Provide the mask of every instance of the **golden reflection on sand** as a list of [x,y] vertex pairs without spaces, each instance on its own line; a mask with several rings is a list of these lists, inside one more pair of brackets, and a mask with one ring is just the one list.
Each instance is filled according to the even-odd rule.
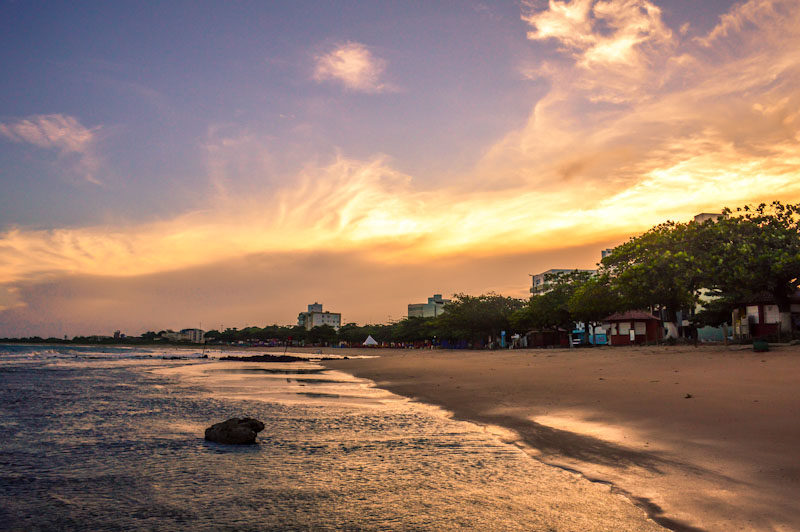
[[549,414],[533,416],[528,418],[535,423],[556,429],[571,432],[630,447],[643,448],[650,450],[666,450],[666,446],[657,444],[640,431],[629,424],[625,425],[618,425],[603,421],[593,421],[597,416],[591,412],[583,410],[563,410]]
[[216,398],[284,403],[323,404],[335,403],[340,405],[377,406],[388,402],[407,401],[399,396],[375,387],[370,381],[357,378],[343,372],[328,370],[314,362],[260,363],[229,361],[217,361],[155,369],[156,373],[176,377],[183,383],[197,386]]

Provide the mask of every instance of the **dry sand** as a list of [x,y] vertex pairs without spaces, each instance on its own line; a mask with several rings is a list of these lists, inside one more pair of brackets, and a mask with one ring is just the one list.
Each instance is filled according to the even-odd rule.
[[326,366],[372,380],[381,388],[447,409],[456,417],[484,425],[504,439],[521,446],[542,461],[581,472],[590,479],[609,482],[646,508],[657,522],[675,530],[739,531],[744,530],[800,530],[800,347],[781,347],[764,354],[718,347],[639,347],[549,350],[480,351],[324,349],[323,354],[372,354],[378,357],[323,362]]

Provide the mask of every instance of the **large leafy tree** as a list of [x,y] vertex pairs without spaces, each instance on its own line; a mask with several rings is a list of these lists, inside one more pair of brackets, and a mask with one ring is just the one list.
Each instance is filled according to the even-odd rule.
[[800,204],[783,204],[776,201],[769,204],[761,204],[755,207],[740,207],[735,210],[725,209],[722,217],[714,223],[707,222],[700,227],[698,240],[701,244],[699,256],[705,274],[704,285],[731,302],[739,302],[756,294],[767,293],[771,295],[782,312],[790,311],[790,297],[797,289],[800,272]]
[[702,262],[697,255],[702,252],[702,244],[698,238],[698,224],[693,222],[686,224],[667,222],[661,224],[617,247],[602,260],[602,274],[607,275],[612,279],[613,287],[620,297],[620,307],[626,309],[649,308],[664,310],[668,321],[675,322],[678,311],[694,308],[706,277]]
[[524,307],[515,314],[513,321],[518,330],[540,329],[559,329],[572,330],[576,319],[570,308],[570,301],[576,291],[591,279],[591,273],[576,270],[572,272],[551,275],[546,278],[548,291],[531,297]]
[[340,327],[338,332],[339,336],[339,339],[347,342],[351,344],[358,344],[364,341],[366,334],[361,330],[364,329],[352,321]]
[[790,297],[797,289],[800,276],[800,204],[784,204],[776,201],[754,207],[725,208],[721,216],[701,223],[692,222],[684,224],[669,222],[659,225],[615,248],[610,256],[603,259],[604,270],[621,296],[623,308],[657,308],[665,310],[669,321],[674,320],[678,310],[694,310],[702,290],[721,299],[697,321],[701,324],[719,320],[732,306],[758,294],[769,293],[785,316],[790,309]]
[[306,340],[315,344],[324,344],[329,345],[335,343],[337,338],[337,332],[332,326],[325,324],[320,326],[316,326],[306,332]]
[[601,323],[603,319],[617,311],[623,306],[620,297],[612,285],[608,275],[600,275],[588,279],[575,287],[567,303],[567,309],[574,320],[583,322],[590,329],[590,333],[593,337],[595,327]]
[[394,341],[407,342],[418,342],[431,339],[435,334],[433,322],[433,318],[415,317],[408,317],[394,324],[392,330],[392,338]]
[[486,339],[497,339],[503,330],[511,332],[511,315],[523,306],[523,302],[519,299],[503,296],[493,293],[477,296],[471,296],[464,294],[456,294],[453,301],[447,305],[447,310],[435,319],[435,325],[438,336],[451,340],[465,340],[479,343]]

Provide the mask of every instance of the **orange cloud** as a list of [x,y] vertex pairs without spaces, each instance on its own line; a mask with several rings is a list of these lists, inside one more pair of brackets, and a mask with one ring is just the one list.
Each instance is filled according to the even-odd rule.
[[550,0],[548,9],[541,11],[530,9],[521,17],[534,28],[527,35],[532,40],[556,40],[576,57],[578,65],[586,68],[622,65],[628,68],[639,66],[645,59],[646,46],[670,44],[672,33],[662,22],[660,9],[647,0],[609,0],[605,1],[585,0],[562,1]]

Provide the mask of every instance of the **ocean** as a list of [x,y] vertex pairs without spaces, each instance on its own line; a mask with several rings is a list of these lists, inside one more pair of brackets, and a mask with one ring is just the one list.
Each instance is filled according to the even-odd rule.
[[[450,418],[445,412],[391,394],[366,381],[325,369],[313,362],[275,363],[222,362],[200,358],[200,352],[146,348],[0,345],[0,528],[7,530],[466,530],[619,531],[661,530],[623,496],[570,472],[542,464],[514,445],[506,444],[482,427]],[[255,446],[226,446],[203,441],[203,429],[228,417],[253,416],[266,424]]]

